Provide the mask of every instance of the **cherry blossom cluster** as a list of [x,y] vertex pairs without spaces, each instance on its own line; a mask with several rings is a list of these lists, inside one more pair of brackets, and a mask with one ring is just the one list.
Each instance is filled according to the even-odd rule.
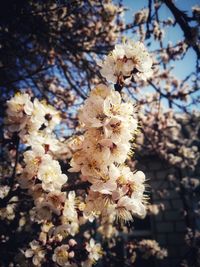
[[[31,148],[23,153],[25,166],[18,180],[22,188],[27,189],[34,198],[37,206],[42,203],[43,206],[46,201],[52,207],[52,201],[55,201],[54,198],[59,199],[59,195],[63,184],[67,182],[67,176],[63,174],[60,165],[58,161],[53,159],[52,152],[56,150],[57,141],[52,132],[55,127],[60,121],[58,112],[52,107],[35,99],[33,103],[28,94],[16,94],[12,99],[7,102],[7,119],[8,129],[12,132],[18,132],[22,142]],[[61,196],[60,203],[64,202],[62,198]]]
[[[79,226],[101,215],[102,226],[97,229],[105,238],[109,238],[119,233],[111,226],[106,232],[106,224],[112,224],[116,218],[126,221],[131,221],[135,215],[143,218],[146,214],[145,175],[140,171],[133,171],[125,164],[127,159],[132,155],[132,143],[138,128],[138,122],[136,118],[136,111],[131,101],[126,99],[111,87],[104,84],[98,84],[91,92],[78,114],[79,121],[83,131],[82,135],[74,137],[68,144],[68,149],[72,155],[70,172],[80,172],[82,181],[88,183],[89,187],[85,201],[81,195],[76,195],[75,191],[62,192],[63,186],[69,178],[62,171],[61,166],[55,157],[63,149],[54,132],[55,127],[60,123],[59,113],[51,106],[42,101],[36,99],[32,101],[28,94],[17,94],[7,102],[7,117],[6,122],[8,130],[12,133],[18,132],[20,140],[25,146],[26,150],[23,154],[23,163],[17,178],[19,184],[22,189],[26,189],[33,199],[35,207],[30,211],[31,221],[41,224],[41,231],[37,240],[30,241],[30,248],[22,251],[26,258],[31,258],[34,265],[39,267],[48,257],[48,262],[55,262],[60,266],[77,266],[81,261],[81,266],[92,266],[102,255],[100,244],[96,244],[92,238],[84,244],[77,244],[75,239],[68,239],[79,233]],[[139,43],[128,42],[117,46],[113,52],[115,61],[111,65],[111,70],[114,65],[114,75],[117,79],[111,81],[122,86],[127,77],[131,79],[135,75],[143,77],[150,75],[152,62],[143,45]],[[106,71],[109,60],[109,55],[102,66],[102,72]],[[48,251],[50,247],[53,254]],[[77,256],[79,259],[77,264]]]
[[[54,159],[54,154],[58,149],[60,144],[53,133],[54,128],[60,121],[58,112],[52,107],[43,102],[41,102],[36,99],[32,102],[28,94],[16,94],[12,99],[7,102],[7,117],[6,121],[7,127],[10,132],[18,132],[21,142],[25,144],[28,149],[23,153],[24,165],[21,172],[18,176],[18,181],[22,189],[27,189],[29,193],[33,198],[35,206],[30,212],[32,221],[41,224],[41,230],[38,240],[33,240],[30,244],[30,248],[22,251],[26,258],[31,258],[33,265],[40,266],[47,258],[48,253],[47,244],[51,246],[51,250],[54,249],[53,254],[49,261],[55,262],[60,266],[77,266],[77,256],[81,259],[79,253],[83,254],[82,266],[90,266],[101,257],[102,253],[100,244],[95,244],[94,240],[92,239],[82,245],[77,246],[77,242],[71,238],[68,245],[61,242],[68,236],[75,236],[79,230],[79,225],[85,223],[84,217],[78,216],[78,200],[74,191],[67,192],[61,192],[62,187],[67,181],[67,176],[62,172],[61,167],[58,161]],[[4,216],[13,220],[15,203],[7,206],[4,210]],[[5,188],[5,196],[9,189]]]
[[[92,220],[100,214],[107,215],[114,212],[118,218],[127,221],[132,220],[133,215],[144,217],[146,213],[145,201],[146,201],[144,193],[145,188],[144,184],[145,176],[143,172],[139,171],[132,172],[130,168],[125,165],[125,161],[131,154],[131,142],[138,127],[138,123],[135,114],[136,112],[131,102],[123,99],[119,92],[104,84],[98,84],[91,92],[88,98],[79,112],[79,121],[85,131],[83,135],[78,138],[76,150],[71,161],[71,167],[69,171],[74,172],[81,172],[81,179],[91,184],[89,192],[86,201],[86,205],[84,211],[85,216]],[[144,80],[151,75],[152,60],[142,43],[128,41],[116,46],[101,64],[101,75],[116,85],[123,86],[124,82],[129,82],[135,74]]]
[[119,231],[116,228],[114,223],[116,218],[116,212],[113,212],[109,214],[106,214],[106,216],[102,216],[100,221],[99,226],[97,230],[101,235],[103,238],[107,240],[117,236],[119,235]]
[[137,254],[135,253],[136,251],[142,253],[142,257],[145,259],[147,259],[153,256],[154,257],[160,260],[167,257],[168,253],[166,249],[161,248],[158,243],[154,240],[148,239],[142,239],[141,241],[134,243],[129,243],[127,247],[128,247],[128,252],[132,263],[133,262],[136,260]]
[[139,42],[134,42],[129,40],[121,44],[116,45],[113,51],[106,57],[104,61],[100,63],[101,69],[101,75],[106,78],[106,80],[115,84],[123,85],[124,83],[129,84],[132,78],[136,76],[143,80],[145,80],[152,76],[152,60],[143,43]]
[[[69,239],[68,242],[59,246],[52,245],[53,253],[51,258],[52,266],[55,262],[58,266],[65,267],[71,267],[71,266],[75,267],[79,266],[86,267],[91,267],[94,263],[100,259],[102,255],[102,251],[100,243],[95,243],[94,239],[91,238],[90,241],[85,242],[84,246],[80,246],[75,239]],[[45,262],[48,255],[48,250],[46,246],[39,241],[35,240],[29,243],[30,248],[23,252],[26,258],[32,258],[32,263],[36,266],[41,266]],[[48,246],[54,241],[50,237],[48,241]],[[77,258],[79,259],[77,263]]]
[[[22,251],[27,259],[31,259],[33,264],[36,266],[40,266],[47,261],[50,264],[56,263],[57,265],[62,267],[69,266],[77,267],[80,266],[86,267],[90,267],[103,256],[101,245],[99,243],[95,243],[94,239],[89,235],[86,240],[77,242],[76,239],[76,235],[80,232],[79,226],[85,223],[84,217],[78,216],[77,209],[78,204],[75,196],[75,192],[72,190],[64,200],[62,211],[59,215],[59,206],[55,207],[54,202],[53,204],[56,215],[48,220],[43,220],[41,226],[41,230],[38,239],[35,239],[29,243],[29,247]],[[31,216],[34,217],[35,215],[33,209]],[[54,198],[55,202],[59,203],[59,200]]]
[[145,258],[149,258],[150,256],[154,256],[159,259],[163,259],[163,258],[167,257],[167,250],[165,249],[161,249],[158,243],[154,240],[144,239],[145,240],[141,240],[138,244],[139,245],[138,247],[140,251],[144,253],[143,256]]
[[38,131],[44,135],[49,133],[51,134],[56,125],[59,124],[60,120],[59,112],[49,105],[44,101],[40,102],[37,98],[32,102],[29,95],[25,93],[23,94],[17,93],[11,100],[7,101],[7,114],[6,123],[10,132],[19,132],[20,136],[24,140],[26,140],[27,135],[37,135]]
[[[74,112],[80,101],[80,97],[84,99],[91,84],[100,84],[95,65],[96,55],[99,56],[128,30],[137,35],[139,42],[128,41],[115,46],[114,50],[100,63],[102,76],[109,82],[113,83],[116,90],[120,91],[124,84],[130,96],[137,101],[139,106],[145,105],[146,113],[138,116],[139,125],[143,130],[143,140],[138,146],[144,148],[138,153],[155,153],[184,174],[177,179],[178,175],[170,175],[166,178],[179,187],[175,190],[185,189],[181,197],[185,199],[188,207],[198,198],[197,194],[199,186],[198,165],[200,157],[199,149],[199,126],[194,126],[200,115],[191,112],[197,100],[198,84],[198,67],[190,74],[181,74],[180,79],[174,76],[176,72],[176,62],[180,63],[192,48],[198,56],[198,25],[200,21],[200,6],[193,6],[190,18],[180,10],[179,14],[185,17],[186,30],[178,42],[166,41],[167,28],[177,27],[179,20],[172,12],[169,18],[161,17],[159,12],[167,1],[149,1],[149,7],[136,12],[133,17],[133,21],[125,25],[120,18],[123,14],[123,7],[112,4],[111,0],[105,0],[101,4],[88,0],[85,7],[78,0],[76,8],[55,3],[47,5],[48,13],[52,20],[51,30],[58,30],[62,40],[60,49],[64,54],[58,53],[58,49],[53,46],[46,50],[46,61],[56,72],[47,69],[42,83],[35,78],[41,92],[46,98],[50,98],[57,110],[46,104],[45,101],[32,100],[28,94],[17,94],[8,103],[6,123],[10,132],[6,142],[10,143],[6,154],[10,159],[5,163],[8,172],[1,174],[4,179],[0,188],[0,220],[11,225],[19,225],[16,232],[28,225],[26,213],[30,209],[28,216],[31,222],[28,227],[34,229],[35,223],[41,225],[39,237],[34,236],[29,250],[24,243],[23,254],[37,266],[43,265],[54,266],[90,266],[101,257],[101,247],[92,239],[83,244],[75,237],[82,232],[82,224],[99,216],[91,228],[97,224],[98,232],[107,240],[118,235],[116,217],[130,221],[134,215],[143,217],[145,213],[157,215],[164,205],[145,205],[144,187],[145,177],[143,173],[135,170],[135,165],[127,167],[127,158],[131,155],[132,137],[136,135],[138,124],[135,111],[125,114],[118,114],[118,106],[127,104],[126,100],[106,85],[99,85],[93,89],[86,103],[79,113],[79,120],[84,129],[81,136],[63,141],[62,146],[54,134],[55,126],[60,123],[58,110],[63,110],[62,121],[66,128],[79,130]],[[143,240],[134,245],[133,250],[147,258],[153,256],[161,259],[167,255],[154,240]],[[81,173],[84,190],[61,192],[73,188],[74,178],[67,180],[63,166],[71,156],[71,171]],[[186,236],[187,242],[191,240],[191,251],[196,247],[199,255],[199,233],[196,229]],[[149,79],[152,73],[152,60],[142,42],[147,42],[154,55],[153,79]],[[78,40],[73,47],[65,47],[70,36],[74,36],[74,29]],[[199,217],[199,207],[190,206],[191,211]],[[20,138],[19,154],[15,143],[17,133]],[[40,5],[32,4],[33,9],[40,12]],[[13,171],[15,154],[19,161]],[[162,104],[168,104],[170,109],[162,110]],[[56,65],[64,75],[58,75]],[[39,44],[35,35],[32,42]],[[182,112],[174,114],[172,108]],[[57,159],[62,159],[62,169]],[[19,205],[24,201],[25,210]],[[63,133],[59,124],[59,136]],[[38,45],[38,52],[44,50]],[[189,208],[183,214],[190,214]],[[25,148],[22,161],[21,152]],[[5,235],[1,241],[10,237]],[[27,264],[19,262],[20,267]],[[87,65],[88,55],[91,60]],[[20,81],[16,86],[22,87]],[[33,94],[39,89],[34,88]],[[82,26],[77,28],[82,20]],[[114,110],[110,115],[109,109]],[[163,192],[168,193],[164,187]],[[106,45],[101,45],[103,40]],[[19,191],[19,185],[23,189]],[[112,98],[116,100],[106,100]]]
[[149,9],[142,9],[140,10],[134,14],[134,24],[139,25],[142,23],[145,23],[147,21],[149,13]]
[[[185,115],[184,117],[174,113],[172,109],[165,109],[167,110],[160,109],[160,112],[158,113],[154,105],[150,105],[150,109],[148,114],[139,114],[140,119],[142,126],[146,129],[144,139],[137,142],[142,143],[147,149],[155,152],[167,161],[172,165],[180,167],[183,169],[187,168],[189,169],[193,169],[197,166],[200,155],[197,144],[196,140],[198,140],[198,125],[193,126],[193,133],[191,133],[191,138],[189,139],[183,134],[187,131],[189,135],[188,129],[194,122],[198,121],[199,113],[194,113],[192,117]],[[156,142],[156,146],[154,145]],[[148,126],[151,125],[151,127]],[[151,140],[151,142],[148,141]]]
[[18,200],[18,198],[19,197],[15,196],[11,198],[6,207],[0,209],[0,218],[1,220],[5,220],[7,219],[8,221],[12,221],[15,217],[16,216],[15,211],[17,204],[16,204]]
[[144,173],[140,171],[133,172],[124,164],[130,153],[131,146],[131,142],[133,135],[137,130],[138,124],[135,118],[135,111],[132,103],[124,102],[119,93],[106,85],[100,84],[92,90],[89,97],[79,112],[79,120],[82,124],[85,132],[81,139],[79,138],[77,149],[72,158],[70,172],[81,172],[82,176],[82,180],[87,181],[91,184],[90,190],[86,200],[86,206],[83,213],[92,220],[97,215],[106,212],[110,213],[115,210],[119,219],[132,220],[132,215],[144,217],[146,212],[144,203],[145,199],[143,194],[145,189],[144,183],[145,179]]

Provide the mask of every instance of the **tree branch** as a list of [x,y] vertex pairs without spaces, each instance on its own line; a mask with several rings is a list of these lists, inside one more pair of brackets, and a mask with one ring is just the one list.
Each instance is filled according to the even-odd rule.
[[8,202],[12,197],[16,195],[17,192],[19,192],[19,188],[17,188],[17,189],[13,191],[14,183],[15,181],[16,171],[19,155],[19,149],[20,139],[18,135],[17,136],[17,132],[16,135],[13,137],[16,138],[16,153],[14,166],[13,170],[12,175],[10,178],[9,184],[10,188],[10,189],[6,197],[2,199],[0,199],[0,208],[6,207],[6,206]]
[[80,183],[68,185],[65,185],[63,186],[61,191],[64,192],[66,192],[80,189],[81,190],[87,190],[91,184],[88,182],[80,182]]
[[177,8],[174,4],[172,0],[164,0],[164,2],[168,8],[169,8],[177,22],[183,31],[185,37],[188,43],[192,46],[195,51],[199,60],[200,56],[200,50],[198,46],[197,41],[195,43],[194,28],[189,26],[188,21],[189,19],[185,13]]

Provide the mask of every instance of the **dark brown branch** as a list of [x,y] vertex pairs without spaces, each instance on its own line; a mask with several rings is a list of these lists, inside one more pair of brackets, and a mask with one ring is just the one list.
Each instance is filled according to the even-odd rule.
[[69,76],[68,75],[67,71],[67,67],[62,60],[62,58],[61,60],[58,56],[57,58],[60,64],[60,67],[69,85],[74,89],[77,94],[85,100],[87,98],[83,92],[82,94],[82,91],[77,88],[72,82]]
[[146,39],[150,38],[151,34],[150,35],[150,30],[149,25],[151,21],[152,6],[152,0],[149,0],[148,7],[149,11],[148,18],[146,24],[147,29],[146,34]]
[[62,188],[62,192],[66,192],[80,189],[81,190],[87,190],[91,184],[88,182],[80,182],[80,183],[68,185],[64,185]]
[[15,135],[16,136],[12,137],[16,139],[16,151],[15,162],[13,170],[12,175],[10,178],[9,183],[10,189],[6,197],[2,199],[0,199],[0,208],[6,207],[6,206],[8,202],[12,197],[16,195],[17,192],[19,192],[19,188],[18,188],[15,190],[13,190],[14,188],[16,172],[18,162],[19,154],[19,147],[20,141],[19,137],[16,132]]
[[194,28],[190,27],[189,23],[188,25],[188,20],[189,20],[186,14],[182,11],[177,8],[174,4],[172,0],[164,0],[164,2],[168,8],[169,8],[177,22],[183,31],[183,32],[188,43],[192,46],[196,53],[198,58],[200,58],[200,50],[197,43],[196,41],[195,43]]

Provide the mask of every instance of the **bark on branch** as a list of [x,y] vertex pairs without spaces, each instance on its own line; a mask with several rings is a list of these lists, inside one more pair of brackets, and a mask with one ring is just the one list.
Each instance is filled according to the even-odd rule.
[[189,22],[189,19],[185,13],[177,8],[174,4],[172,0],[163,0],[166,5],[172,13],[177,22],[181,28],[183,32],[187,42],[188,42],[190,46],[192,46],[195,51],[199,60],[200,57],[200,49],[198,46],[197,41],[195,35],[195,29],[189,25],[188,20]]
[[80,183],[68,185],[64,185],[62,188],[62,192],[65,192],[72,191],[80,189],[81,190],[87,190],[91,184],[88,182],[80,182]]

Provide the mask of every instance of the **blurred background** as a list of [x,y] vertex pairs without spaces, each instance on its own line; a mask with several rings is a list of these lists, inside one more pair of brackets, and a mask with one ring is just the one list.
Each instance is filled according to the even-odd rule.
[[[33,97],[43,99],[62,112],[62,122],[56,130],[58,137],[65,141],[79,130],[78,126],[77,111],[87,97],[91,89],[104,79],[100,76],[98,63],[113,49],[115,44],[127,39],[144,42],[153,60],[153,77],[145,82],[137,78],[130,85],[124,87],[122,93],[126,93],[136,106],[141,129],[136,139],[137,145],[132,159],[127,163],[132,167],[143,170],[148,180],[148,192],[150,199],[147,217],[143,220],[135,219],[125,232],[121,231],[118,237],[115,252],[118,256],[109,261],[103,260],[98,266],[135,266],[170,267],[181,266],[196,267],[200,266],[200,148],[200,111],[199,70],[200,48],[199,42],[200,4],[198,0],[132,0],[117,1],[103,0],[99,1],[87,0],[83,1],[75,0],[57,0],[47,1],[27,0],[17,1],[8,0],[1,2],[0,15],[0,82],[1,92],[0,104],[1,139],[2,146],[1,160],[2,180],[9,176],[13,159],[10,154],[12,143],[7,141],[3,131],[4,127],[5,107],[6,100],[17,92],[27,92]],[[0,266],[10,266],[5,252],[10,250],[10,257],[14,259],[21,242],[16,243],[14,234],[9,242],[0,244]],[[0,230],[1,234],[15,230],[18,224],[16,219],[11,224],[2,219]],[[137,256],[134,260],[134,243],[144,240],[137,252]],[[68,161],[63,154],[62,162],[63,166],[68,166]],[[158,242],[161,248],[159,250],[156,245],[151,240]],[[167,255],[163,252],[162,248],[167,250]],[[1,208],[6,204],[0,202]],[[105,249],[110,246],[106,242]]]

